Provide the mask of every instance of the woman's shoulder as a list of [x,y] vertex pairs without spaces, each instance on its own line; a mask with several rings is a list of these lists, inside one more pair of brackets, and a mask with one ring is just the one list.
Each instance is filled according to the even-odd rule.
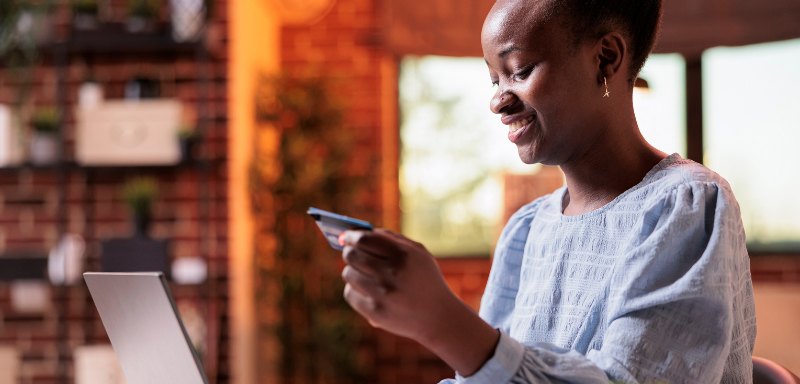
[[612,210],[619,215],[625,216],[625,222],[635,226],[637,235],[633,237],[643,241],[651,235],[667,235],[676,232],[677,228],[687,229],[692,228],[699,234],[713,232],[717,225],[738,233],[742,232],[741,213],[738,203],[727,181],[720,175],[699,163],[681,158],[677,154],[669,157],[650,172],[643,182],[620,201]]
[[670,156],[655,172],[653,182],[665,185],[670,185],[677,187],[681,185],[704,184],[713,184],[726,189],[730,189],[728,182],[721,176],[707,167],[692,160],[681,158],[679,155],[675,154]]
[[[740,208],[727,181],[720,175],[699,163],[676,156],[651,173],[650,180],[637,191],[635,199],[641,203],[636,210],[640,216],[639,225],[633,238],[642,241],[653,238],[683,236],[697,240],[709,241],[708,236],[715,232],[720,233],[724,231],[730,238],[730,242],[743,245],[744,237]],[[683,243],[692,243],[684,238]]]
[[723,177],[703,165],[691,160],[681,158],[678,154],[673,154],[663,161],[648,175],[636,194],[640,198],[644,197],[653,201],[679,197],[681,195],[714,195],[735,201],[734,197],[729,184]]

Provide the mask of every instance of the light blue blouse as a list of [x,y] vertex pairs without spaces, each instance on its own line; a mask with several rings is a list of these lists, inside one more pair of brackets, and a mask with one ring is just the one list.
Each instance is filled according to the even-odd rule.
[[707,168],[674,154],[661,161],[642,181],[598,210],[579,216],[563,216],[561,207],[566,186],[523,207],[509,220],[498,242],[489,279],[481,304],[480,316],[502,332],[493,357],[474,375],[441,382],[470,384],[535,383],[604,383],[610,380],[628,383],[752,383],[751,356],[757,331],[749,263],[739,208],[727,182]]

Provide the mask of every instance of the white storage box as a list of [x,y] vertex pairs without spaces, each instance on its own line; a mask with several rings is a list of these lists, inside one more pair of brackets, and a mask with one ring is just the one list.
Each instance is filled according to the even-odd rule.
[[22,152],[23,144],[19,130],[14,126],[14,117],[11,108],[5,105],[0,104],[0,167],[6,167],[20,164],[22,161]]
[[20,364],[21,358],[17,349],[12,346],[6,346],[0,345],[0,384],[15,384],[19,383]]
[[107,165],[172,165],[180,162],[181,156],[177,132],[181,123],[183,108],[179,101],[170,99],[123,101],[107,101],[91,109],[76,109],[77,130],[75,159],[81,164],[94,166]]

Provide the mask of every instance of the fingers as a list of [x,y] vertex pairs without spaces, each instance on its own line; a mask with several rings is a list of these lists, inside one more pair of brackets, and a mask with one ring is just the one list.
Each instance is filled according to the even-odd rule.
[[347,283],[344,290],[344,298],[352,308],[368,321],[370,325],[376,328],[380,326],[373,320],[373,318],[377,312],[377,306],[375,301],[357,290]]
[[[348,246],[356,249],[366,255],[371,256],[374,260],[365,259],[361,260],[355,260],[352,262],[370,262],[372,269],[379,273],[389,273],[394,276],[395,271],[403,268],[406,262],[410,248],[405,243],[410,241],[400,235],[391,235],[389,231],[379,230],[373,231],[346,231],[343,238],[345,245],[345,250]],[[374,261],[383,261],[383,264],[375,264]],[[352,264],[362,267],[362,264]],[[351,262],[346,259],[344,260],[350,264]],[[362,268],[366,271],[366,267]]]
[[386,295],[389,289],[385,283],[381,281],[378,277],[364,273],[351,266],[346,266],[342,273],[343,280],[365,295],[375,298],[380,298]]
[[399,241],[407,241],[411,240],[402,235],[390,230],[386,229],[376,229],[375,231],[377,232],[386,234],[394,238]]
[[386,288],[381,285],[375,277],[364,274],[347,265],[342,274],[343,279],[347,283],[344,290],[344,298],[354,309],[368,319],[374,318],[381,311],[381,300],[387,293]]
[[406,237],[401,234],[389,230],[383,229],[379,229],[375,231],[385,234],[394,239],[399,243],[408,245],[413,247],[422,249],[427,250],[422,244]]
[[400,243],[397,238],[387,234],[386,231],[378,230],[373,231],[346,231],[344,234],[344,240],[345,246],[353,246],[358,248],[363,251],[385,259],[396,259],[400,257],[404,254]]
[[361,251],[358,247],[347,245],[343,251],[343,258],[346,263],[364,273],[378,277],[389,278],[395,274],[394,269],[391,262],[370,253]]

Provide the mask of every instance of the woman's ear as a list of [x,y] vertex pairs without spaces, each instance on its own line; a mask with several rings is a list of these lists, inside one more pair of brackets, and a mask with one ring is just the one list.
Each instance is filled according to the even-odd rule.
[[618,76],[627,76],[628,68],[622,64],[626,62],[625,58],[627,54],[627,46],[625,40],[619,32],[609,32],[598,40],[599,77],[598,81],[602,83],[604,77],[610,82]]

